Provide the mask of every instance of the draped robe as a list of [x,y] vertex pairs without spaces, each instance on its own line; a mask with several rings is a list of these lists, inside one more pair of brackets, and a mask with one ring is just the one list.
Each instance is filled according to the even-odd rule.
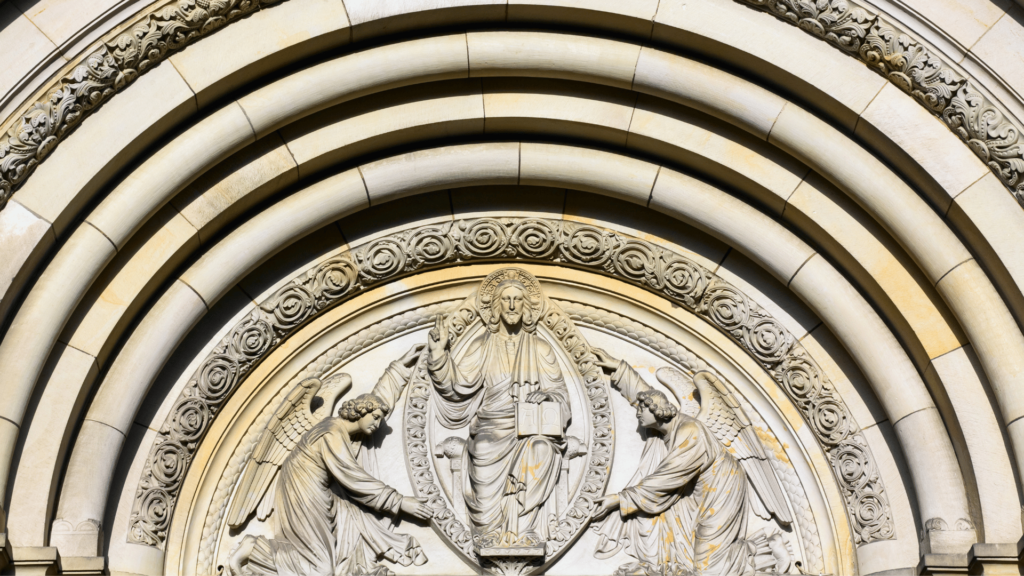
[[[372,452],[361,448],[363,443],[348,436],[341,417],[328,417],[318,423],[302,437],[279,471],[274,498],[274,539],[258,538],[246,566],[248,573],[258,576],[324,576],[387,573],[375,564],[380,556],[403,565],[422,564],[427,561],[417,541],[410,536],[393,533],[389,516],[398,516],[403,498],[398,492],[373,476],[366,468],[375,469]],[[391,408],[400,395],[411,371],[397,363],[392,363],[373,391]]]
[[549,501],[558,479],[565,444],[563,440],[541,436],[517,437],[515,420],[515,402],[526,398],[532,391],[543,391],[562,406],[563,430],[568,422],[570,413],[567,390],[553,347],[540,336],[524,330],[514,337],[486,331],[474,337],[467,345],[465,354],[457,364],[448,353],[437,362],[427,364],[437,394],[432,395],[436,411],[442,423],[450,429],[458,429],[469,423],[469,440],[466,447],[468,484],[465,495],[468,514],[475,534],[505,539],[511,536],[534,535],[542,541],[548,538],[548,515],[554,513],[553,500]]
[[[619,513],[612,514],[595,527],[600,535],[622,546],[627,554],[652,567],[661,567],[669,572],[681,568],[700,575],[735,576],[754,574],[750,564],[752,553],[747,546],[748,490],[746,476],[738,461],[733,458],[705,424],[680,412],[671,422],[664,437],[652,436],[647,440],[638,469],[628,487],[619,493]],[[635,402],[637,392],[650,388],[631,367],[623,361],[611,381],[631,402]]]

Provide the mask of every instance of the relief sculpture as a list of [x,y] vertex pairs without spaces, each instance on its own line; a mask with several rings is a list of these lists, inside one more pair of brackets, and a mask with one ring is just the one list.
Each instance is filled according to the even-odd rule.
[[[405,526],[433,531],[477,573],[511,576],[543,572],[586,537],[586,553],[605,563],[602,573],[620,576],[747,576],[790,573],[799,568],[793,546],[793,512],[771,462],[772,453],[732,389],[711,371],[666,365],[654,372],[657,382],[647,383],[632,365],[588,344],[568,313],[544,293],[536,277],[520,268],[501,268],[489,274],[465,300],[433,315],[430,329],[409,337],[417,344],[388,366],[371,392],[340,402],[353,383],[347,373],[305,378],[285,397],[267,423],[238,482],[225,523],[242,534],[224,561],[227,573],[240,576],[289,575],[392,574],[392,568],[419,574],[444,573],[447,563],[432,571],[419,541],[397,524],[402,515],[414,519]],[[376,433],[402,401],[404,452],[414,496],[404,495],[381,479],[372,445],[384,446],[393,437]],[[611,389],[619,392],[635,412],[644,449],[622,454],[615,463]],[[612,465],[636,471],[624,488],[607,490]],[[245,532],[253,517],[263,523],[257,533]]]
[[[234,527],[243,525],[254,511],[261,521],[274,514],[277,527],[273,538],[246,536],[231,554],[229,564],[231,574],[241,576],[331,576],[337,574],[362,574],[384,576],[393,572],[377,563],[380,557],[404,566],[424,564],[427,559],[415,538],[394,533],[389,518],[404,514],[424,521],[430,517],[430,510],[421,499],[404,496],[374,477],[368,451],[361,450],[363,441],[371,438],[398,400],[423,347],[417,347],[389,366],[372,392],[344,402],[334,416],[334,404],[353,385],[349,376],[343,373],[323,384],[314,378],[300,382],[281,405],[263,434],[239,485],[239,494],[229,512],[228,523]],[[315,398],[322,403],[318,410],[310,410]]]
[[757,572],[785,573],[790,568],[790,555],[781,536],[760,531],[748,536],[747,523],[750,511],[767,520],[773,516],[782,524],[793,522],[780,486],[751,423],[731,392],[710,372],[699,372],[691,379],[675,368],[663,367],[657,371],[658,380],[673,392],[680,406],[674,406],[662,392],[651,388],[626,361],[614,361],[604,351],[596,351],[600,366],[610,373],[612,385],[636,407],[639,426],[650,432],[637,471],[627,489],[601,498],[594,519],[602,522],[594,526],[601,538],[596,555],[609,557],[622,548],[637,561],[620,567],[616,575],[694,575],[751,576]]

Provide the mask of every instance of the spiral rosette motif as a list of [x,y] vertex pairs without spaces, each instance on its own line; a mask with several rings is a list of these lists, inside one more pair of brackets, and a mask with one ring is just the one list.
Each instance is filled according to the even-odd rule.
[[463,256],[481,258],[495,257],[504,253],[508,244],[508,235],[503,224],[496,219],[485,218],[481,219],[461,222],[458,227],[461,232],[458,244],[459,249]]
[[829,398],[820,400],[814,404],[812,416],[812,423],[820,440],[829,445],[835,445],[846,439],[851,431],[851,420],[845,407],[836,400]]
[[788,353],[793,343],[793,337],[779,322],[772,318],[765,317],[758,319],[748,326],[743,327],[743,341],[747,349],[759,360],[763,363],[770,365],[780,362]]
[[153,488],[145,491],[137,504],[137,509],[132,518],[130,535],[135,541],[155,545],[162,542],[165,538],[173,506],[173,499],[164,489]]
[[716,283],[707,290],[701,303],[701,310],[718,326],[728,332],[742,328],[748,321],[750,317],[750,305],[745,295],[731,286],[721,283]]
[[238,377],[239,367],[235,359],[229,356],[221,354],[207,359],[201,368],[196,383],[196,387],[205,400],[215,404],[220,403],[234,387]]
[[775,379],[802,410],[807,411],[812,409],[815,401],[823,389],[823,377],[819,368],[808,358],[802,354],[790,354],[782,362],[773,373]]
[[408,253],[415,263],[415,267],[434,265],[442,263],[450,259],[454,253],[454,243],[449,235],[450,226],[444,227],[426,227],[416,231],[410,237],[407,243]]
[[204,433],[210,418],[210,409],[203,400],[198,398],[183,398],[177,403],[172,410],[170,425],[170,431],[178,442],[185,443],[195,442]]
[[173,490],[178,487],[188,463],[189,456],[186,448],[180,442],[166,441],[156,447],[152,470],[154,479],[167,490]]
[[553,226],[545,220],[535,219],[527,219],[517,225],[511,235],[510,244],[518,249],[520,256],[530,258],[546,258],[552,255],[558,248],[558,239],[557,234]]
[[356,285],[358,272],[355,265],[348,256],[332,258],[318,267],[311,276],[313,283],[313,290],[319,293],[318,301],[322,302],[321,307],[325,304],[338,299],[352,291]]
[[659,259],[654,247],[644,242],[636,241],[627,241],[618,248],[612,258],[612,262],[616,271],[627,279],[658,289],[662,287],[662,282],[658,272],[661,272]]
[[269,299],[268,303],[260,307],[265,311],[273,315],[276,321],[275,328],[279,331],[287,331],[296,327],[306,320],[315,310],[314,297],[308,289],[301,285],[293,283],[285,286],[280,289]]
[[878,540],[887,540],[893,538],[895,531],[894,524],[884,499],[881,494],[871,491],[863,491],[857,495],[852,508],[854,514],[855,536],[858,545]]
[[563,226],[563,237],[560,247],[562,257],[568,262],[580,265],[599,267],[603,266],[612,255],[612,249],[617,246],[616,238],[607,232],[592,226],[577,225],[566,222]]
[[406,260],[405,249],[400,242],[392,238],[385,238],[373,242],[367,247],[357,252],[357,260],[359,264],[359,274],[366,281],[372,283],[395,275],[404,271],[406,267]]
[[836,448],[832,455],[832,463],[836,476],[840,479],[847,490],[854,491],[860,490],[869,482],[873,480],[872,476],[873,472],[868,455],[863,447],[855,443],[845,442]]
[[269,323],[261,318],[258,312],[254,312],[250,315],[250,319],[237,329],[233,330],[231,337],[232,348],[240,358],[251,361],[258,359],[272,346],[274,341],[273,330]]
[[663,279],[664,290],[670,295],[680,300],[688,307],[695,308],[702,297],[709,284],[709,276],[706,270],[689,260],[677,257],[667,257],[663,266]]

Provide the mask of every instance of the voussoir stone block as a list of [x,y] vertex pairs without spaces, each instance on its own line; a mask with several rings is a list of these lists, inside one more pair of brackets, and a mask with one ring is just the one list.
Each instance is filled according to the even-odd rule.
[[176,211],[168,205],[155,215],[111,262],[83,300],[65,329],[62,339],[70,345],[95,357],[102,365],[134,314],[168,276],[186,257],[199,248],[197,231]]
[[468,67],[465,33],[409,41],[370,49],[345,56],[302,70],[244,96],[239,101],[259,138],[272,131],[297,119],[334,105],[362,96],[411,84],[468,77]]
[[31,417],[24,425],[25,432],[17,468],[12,484],[11,505],[8,515],[10,542],[16,546],[46,546],[60,475],[68,447],[87,394],[98,372],[96,361],[92,356],[68,346],[58,345],[54,350],[39,383],[43,388]]
[[961,346],[966,339],[960,333],[941,299],[928,280],[918,273],[914,264],[884,229],[852,200],[815,173],[803,182],[789,199],[783,216],[810,236],[855,277],[890,320],[902,317],[903,321],[894,326],[904,339],[912,344],[909,350],[918,366],[926,366],[929,360]]
[[261,263],[296,240],[346,215],[366,207],[368,203],[365,188],[357,170],[351,170],[325,179],[287,197],[250,219],[208,250],[200,259],[181,275],[181,280],[195,290],[209,306],[213,306],[228,290]]
[[895,85],[887,83],[863,113],[856,127],[856,134],[870,144],[920,188],[939,211],[944,213],[955,196],[990,171],[969,148],[962,145],[957,137],[944,123]]
[[802,96],[843,126],[852,130],[860,113],[887,82],[856,59],[840,51],[820,49],[820,39],[770,14],[751,9],[746,3],[733,0],[704,0],[697,2],[682,0],[661,0],[652,36],[657,41],[697,51],[718,60],[724,60]]
[[955,198],[947,217],[967,239],[969,245],[976,250],[988,273],[1002,290],[1006,302],[1019,319],[1024,317],[1024,245],[1019,241],[1024,231],[1024,212],[995,175],[988,173]]
[[202,108],[250,80],[272,72],[300,59],[347,43],[350,38],[349,23],[342,0],[289,0],[265,10],[260,10],[205,38],[199,43],[171,56],[170,60],[195,92],[198,105]]
[[279,131],[299,166],[299,172],[303,177],[330,166],[361,155],[411,142],[483,133],[484,124],[484,107],[479,80],[460,80],[395,90],[379,96],[368,96],[313,115]]
[[636,98],[635,94],[610,87],[537,79],[522,79],[488,78],[483,81],[484,93],[483,99],[486,112],[485,132],[490,133],[532,133],[570,137],[603,142],[620,147],[625,145]]
[[35,271],[43,257],[53,245],[55,240],[50,223],[37,216],[12,199],[0,213],[0,251],[4,256],[0,260],[0,323],[4,320],[13,303],[19,296],[23,287]]
[[646,95],[640,95],[630,121],[628,147],[668,158],[745,192],[777,214],[781,213],[786,202],[809,169],[767,143],[740,129],[689,108]]
[[646,206],[660,169],[658,165],[602,151],[584,148],[523,142],[521,156],[521,183],[525,185],[556,187],[566,187],[578,190],[594,192]]
[[629,2],[622,2],[618,0],[508,0],[507,21],[512,22],[526,22],[608,29],[640,38],[645,40],[649,38],[652,30],[652,21],[658,9],[659,0],[633,0]]
[[558,78],[593,82],[627,89],[631,87],[640,47],[634,44],[602,39],[561,34],[534,32],[502,31],[498,32],[471,32],[467,34],[470,75],[474,77],[487,76],[518,76]]
[[478,23],[482,21],[502,22],[505,18],[506,10],[506,0],[392,0],[384,3],[374,0],[345,0],[345,5],[353,26],[353,36],[355,41],[360,41],[374,36],[398,33],[412,29],[419,29],[437,26],[456,26],[462,23]]
[[[750,205],[704,182],[666,168],[662,168],[651,196],[650,207],[695,226],[728,243],[768,269],[775,278],[784,284],[788,284],[798,270],[815,253],[810,247],[780,225]],[[764,238],[774,238],[772,243],[764,243]]]
[[66,321],[93,281],[114,255],[114,247],[107,238],[87,222],[77,228],[37,280],[32,290],[24,300],[0,345],[0,369],[5,379],[5,401],[0,404],[0,417],[20,423],[34,386],[49,353]]
[[520,144],[516,142],[501,143],[470,144],[417,151],[362,165],[359,169],[365,182],[371,206],[417,193],[464,186],[494,184],[517,184],[519,177]]
[[140,152],[160,138],[167,130],[178,125],[196,111],[194,93],[172,66],[164,65],[153,68],[84,120],[39,167],[17,193],[17,199],[28,208],[53,224],[56,236],[62,236],[76,216],[103,187]]
[[86,219],[110,238],[120,249],[147,219],[187,185],[211,166],[249,144],[255,141],[253,130],[245,114],[237,104],[232,103],[205,118],[153,154],[117,186]]
[[278,134],[274,133],[244,148],[203,174],[170,202],[191,225],[197,229],[201,242],[206,243],[223,228],[246,210],[298,181],[298,171],[293,157]]

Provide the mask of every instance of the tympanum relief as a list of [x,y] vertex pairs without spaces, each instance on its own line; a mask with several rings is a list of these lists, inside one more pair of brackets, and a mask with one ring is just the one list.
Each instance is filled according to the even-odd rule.
[[[798,573],[804,553],[793,512],[807,505],[781,484],[778,476],[789,464],[778,461],[778,442],[732,387],[704,362],[679,362],[637,342],[604,350],[588,343],[587,336],[610,338],[574,321],[574,314],[549,297],[533,274],[518,268],[501,268],[488,275],[464,301],[436,306],[415,331],[401,337],[404,348],[376,378],[376,383],[352,381],[347,363],[297,382],[274,408],[239,476],[225,516],[233,544],[219,563],[227,573],[239,575],[448,574],[457,572],[502,574],[577,573],[559,559],[588,557],[588,574],[596,564],[604,574],[752,576],[758,573]],[[629,356],[643,355],[641,371]],[[407,479],[395,473],[403,462]],[[364,362],[358,373],[373,372]]]

